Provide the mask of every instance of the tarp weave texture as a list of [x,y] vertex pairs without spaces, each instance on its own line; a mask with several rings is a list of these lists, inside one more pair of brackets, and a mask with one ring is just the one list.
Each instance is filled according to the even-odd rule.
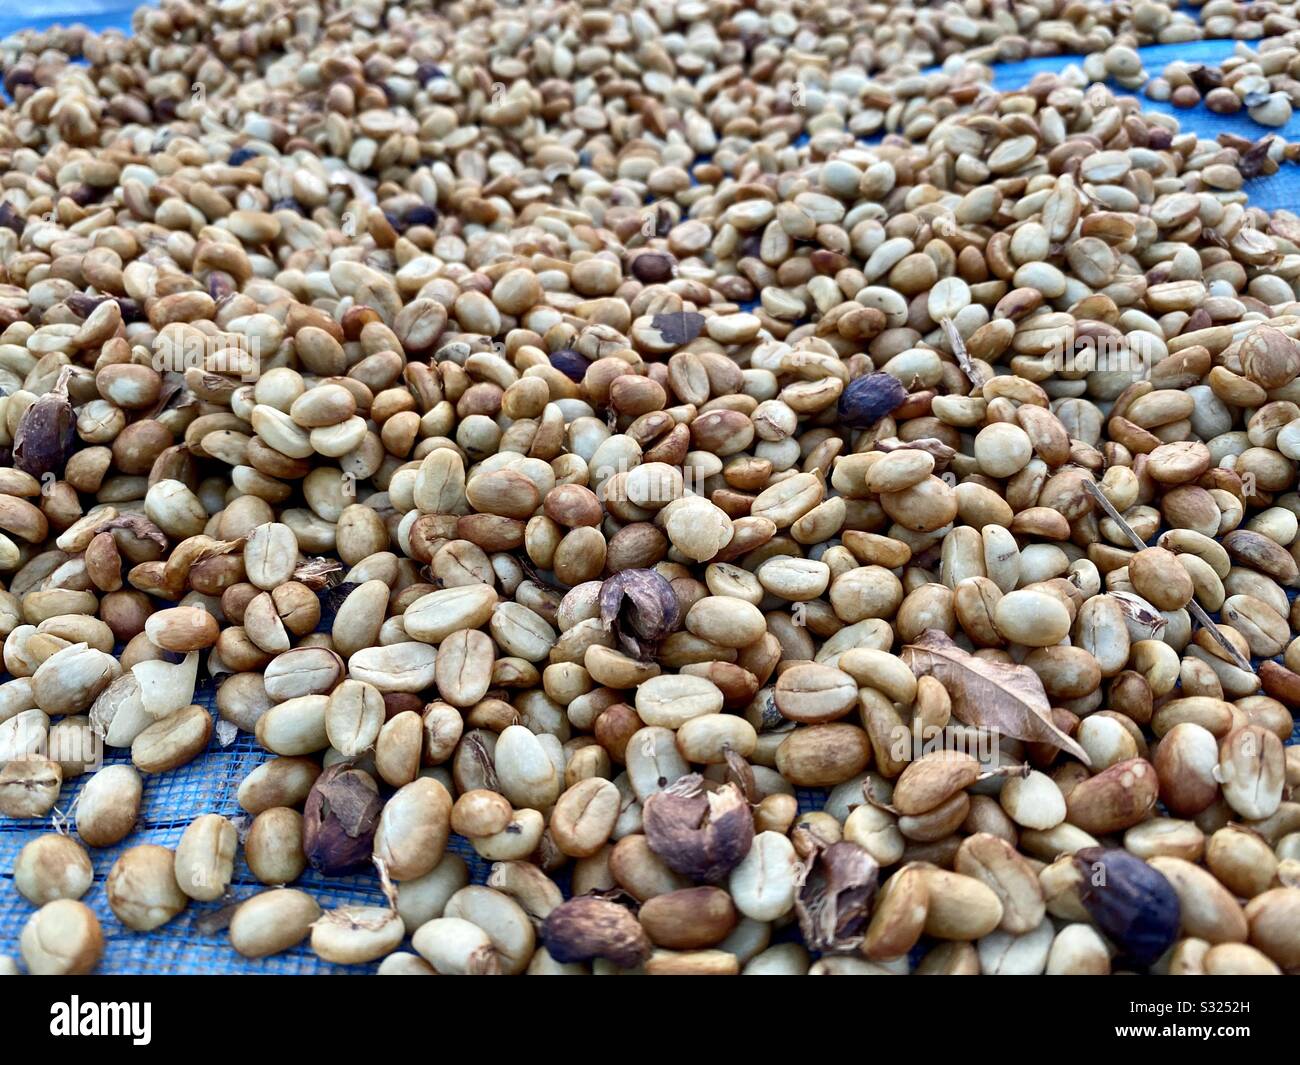
[[[180,770],[146,779],[139,829],[117,847],[91,851],[96,881],[83,900],[96,911],[105,932],[106,948],[98,973],[314,974],[374,971],[376,965],[347,967],[323,963],[304,945],[274,957],[248,962],[232,951],[224,932],[203,934],[198,924],[220,905],[191,903],[186,912],[153,933],[136,933],[122,927],[106,905],[104,882],[109,870],[123,849],[145,843],[174,847],[191,818],[210,812],[235,817],[242,814],[234,796],[239,783],[255,766],[270,758],[249,735],[241,734],[228,748],[220,748],[215,739],[204,756]],[[77,22],[96,30],[129,30],[134,3],[117,0],[20,1],[0,18],[0,38],[23,28]],[[24,844],[50,828],[49,821],[0,821],[0,953],[18,957],[18,937],[33,908],[12,885],[13,862]],[[384,899],[374,875],[327,879],[310,872],[294,885],[310,891],[326,909],[345,904],[383,904]],[[1270,131],[1243,115],[1218,116],[1201,107],[1186,112],[1142,97],[1144,106],[1178,116],[1182,128],[1209,140],[1226,131],[1255,139]],[[1300,210],[1300,166],[1284,165],[1278,174],[1248,183],[1252,202],[1266,208]],[[1145,67],[1154,77],[1169,61],[1214,62],[1233,52],[1233,42],[1213,41],[1141,49]],[[995,86],[1005,91],[1025,86],[1034,75],[1080,62],[1082,57],[1059,57],[1004,64],[995,69]],[[484,882],[489,868],[462,839],[453,838],[452,849],[466,858],[475,884]],[[237,899],[264,889],[244,864],[241,851],[232,890]],[[71,781],[62,792],[59,809],[68,810],[80,789],[81,781]],[[818,808],[822,797],[818,792],[800,793],[801,810]],[[1281,133],[1289,139],[1300,138],[1299,113]],[[205,687],[196,698],[211,710],[213,689]],[[125,752],[114,752],[106,761],[130,761]],[[1300,740],[1300,726],[1291,741]]]

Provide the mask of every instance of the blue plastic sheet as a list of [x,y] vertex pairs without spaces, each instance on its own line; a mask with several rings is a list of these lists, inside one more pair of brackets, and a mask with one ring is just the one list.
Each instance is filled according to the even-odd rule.
[[[174,772],[146,778],[139,828],[121,846],[91,851],[95,882],[83,900],[96,911],[104,930],[106,945],[99,973],[311,974],[373,971],[376,965],[348,967],[324,964],[304,945],[275,956],[250,963],[233,952],[223,931],[210,932],[201,926],[221,906],[195,903],[164,927],[144,934],[122,928],[106,904],[104,882],[113,863],[125,848],[149,842],[174,848],[189,820],[209,812],[234,818],[243,815],[235,797],[238,785],[255,766],[272,757],[243,733],[229,747],[221,748],[216,739],[198,760]],[[134,4],[128,0],[56,0],[33,5],[24,0],[0,17],[0,37],[23,29],[77,23],[98,31],[116,29],[129,33]],[[0,953],[18,958],[18,938],[33,909],[11,883],[14,863],[22,846],[51,827],[48,820],[20,822],[0,819]],[[1283,130],[1268,130],[1243,115],[1217,116],[1202,107],[1182,111],[1142,96],[1144,107],[1176,115],[1182,128],[1209,140],[1226,131],[1254,139],[1273,131],[1293,139],[1300,137],[1300,115]],[[346,904],[383,904],[383,895],[373,874],[328,880],[310,871],[294,885],[310,891],[326,909]],[[1300,207],[1300,168],[1286,164],[1277,175],[1254,180],[1246,186],[1253,202],[1268,209]],[[1214,63],[1233,52],[1233,42],[1215,41],[1141,49],[1145,67],[1154,77],[1172,59]],[[1034,75],[1082,62],[1082,56],[1067,56],[1008,63],[995,68],[994,86],[1005,91],[1025,86]],[[244,864],[241,851],[232,888],[234,898],[243,899],[263,889]],[[474,883],[484,882],[489,868],[463,840],[453,838],[451,848],[466,858]],[[60,796],[59,810],[69,811],[86,777],[68,782]],[[800,808],[805,811],[821,804],[818,792],[800,792]],[[202,688],[196,699],[215,714],[211,685]],[[125,752],[111,752],[108,763],[129,761]],[[1300,740],[1300,727],[1291,741]]]

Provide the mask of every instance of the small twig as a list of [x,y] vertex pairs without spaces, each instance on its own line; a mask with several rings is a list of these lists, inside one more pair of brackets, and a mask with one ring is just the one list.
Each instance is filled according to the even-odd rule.
[[973,387],[977,389],[982,388],[986,381],[986,376],[975,364],[969,355],[965,343],[952,319],[946,316],[941,319],[940,324],[954,356],[960,368]]
[[[1248,673],[1254,673],[1252,665],[1230,641],[1225,637],[1216,624],[1194,598],[1187,603],[1188,610],[1203,628],[1207,630],[1228,654],[1234,665]],[[1093,480],[1085,479],[1083,483],[1085,487],[1106,513],[1126,535],[1136,550],[1145,550],[1148,546],[1129,525]]]

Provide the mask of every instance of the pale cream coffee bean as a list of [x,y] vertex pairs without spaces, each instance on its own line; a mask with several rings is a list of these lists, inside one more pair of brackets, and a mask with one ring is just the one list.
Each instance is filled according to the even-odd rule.
[[97,917],[89,907],[77,900],[59,899],[47,903],[29,917],[20,935],[19,948],[28,972],[33,975],[83,975],[93,971],[102,956],[104,945],[102,930]]
[[456,892],[447,902],[443,919],[460,919],[467,920],[483,930],[489,937],[503,973],[507,975],[515,975],[523,972],[531,959],[536,945],[534,926],[528,914],[518,903],[505,893],[485,886],[469,885]]
[[215,814],[207,814],[195,819],[185,830],[176,848],[174,862],[176,882],[182,891],[191,898],[200,901],[214,901],[224,895],[232,880],[237,840],[235,826],[225,817]]
[[368,647],[357,651],[348,659],[348,672],[350,679],[367,682],[383,693],[418,693],[432,686],[436,676],[437,650],[425,643],[410,640],[381,646]]
[[239,905],[231,919],[228,933],[231,945],[243,957],[255,959],[275,954],[291,948],[304,940],[321,914],[320,906],[312,896],[303,891],[287,888],[277,888],[254,895]]
[[718,713],[722,710],[724,699],[722,691],[708,679],[688,674],[662,674],[647,680],[638,687],[635,700],[636,713],[647,726],[659,728],[676,729],[691,719],[705,715]]
[[395,950],[405,936],[405,929],[396,911],[380,906],[349,905],[326,911],[311,926],[310,948],[323,960],[338,964],[361,964],[376,960]]
[[497,740],[495,755],[495,767],[500,789],[514,807],[541,810],[549,810],[560,794],[562,777],[538,736],[523,725],[511,725],[502,731]]
[[476,852],[485,860],[495,862],[524,860],[532,855],[541,842],[546,824],[544,816],[538,810],[522,809],[515,812],[506,828],[489,836],[473,838],[471,842]]
[[307,755],[325,749],[329,744],[326,726],[326,714],[330,699],[324,695],[305,695],[287,700],[269,709],[257,722],[256,735],[258,742],[266,749],[278,755],[289,756]]
[[1000,929],[978,940],[977,947],[982,975],[1008,975],[1035,976],[1044,974],[1055,933],[1051,920],[1043,920],[1033,929],[1017,936]]
[[258,588],[271,591],[292,579],[298,560],[299,545],[292,529],[286,523],[270,522],[255,528],[250,532],[244,546],[243,559],[247,579]]
[[1025,828],[1043,831],[1051,830],[1064,822],[1067,811],[1066,800],[1055,781],[1041,772],[1035,770],[1023,777],[1011,777],[1004,782],[999,793],[999,801],[1003,809],[1013,821]]
[[720,646],[739,648],[747,646],[763,636],[767,632],[766,621],[761,611],[754,605],[741,599],[725,596],[706,596],[692,605],[686,615],[684,623],[689,631]]
[[446,588],[425,595],[409,605],[402,617],[404,630],[413,639],[432,644],[439,643],[453,632],[463,629],[477,629],[486,624],[498,602],[498,593],[489,585],[473,584]]
[[458,891],[468,883],[469,871],[464,859],[449,850],[432,870],[420,877],[402,881],[397,886],[397,910],[409,935],[426,922],[442,915],[447,901]]
[[384,805],[374,839],[374,858],[383,864],[391,878],[398,881],[421,877],[435,868],[443,856],[450,833],[450,816],[452,801],[445,787],[437,780],[421,777],[400,788]]
[[487,932],[474,923],[459,917],[443,917],[434,919],[421,926],[412,936],[412,947],[442,975],[493,975],[501,972],[500,959]]
[[729,874],[728,888],[737,909],[745,916],[758,921],[774,921],[790,912],[794,905],[798,859],[792,844],[787,837],[775,832],[765,831],[756,834],[748,854]]
[[330,745],[346,757],[357,757],[374,746],[385,719],[384,700],[378,688],[364,681],[349,679],[339,684],[328,697],[325,719],[326,734]]
[[1029,462],[1033,455],[1033,448],[1029,435],[1021,427],[1010,422],[997,422],[986,427],[977,434],[974,443],[974,453],[981,471],[992,478],[1008,478],[1020,472]]
[[417,955],[401,951],[387,955],[381,962],[377,970],[377,975],[407,976],[438,975],[432,965]]
[[1046,975],[1109,975],[1111,968],[1110,953],[1100,935],[1091,925],[1077,923],[1067,925],[1056,934],[1049,952],[1045,969]]
[[1011,642],[1033,647],[1048,647],[1056,645],[1069,634],[1071,623],[1070,613],[1060,599],[1048,593],[1025,589],[1008,592],[998,602],[994,610],[994,623],[1002,637]]

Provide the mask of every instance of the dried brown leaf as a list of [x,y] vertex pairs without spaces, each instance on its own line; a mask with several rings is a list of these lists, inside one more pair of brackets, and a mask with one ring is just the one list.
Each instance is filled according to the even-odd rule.
[[1011,737],[1027,741],[1047,743],[1067,751],[1086,765],[1091,764],[1085,751],[1050,721],[1050,705],[1040,678],[1028,667],[979,658],[964,651],[940,630],[929,629],[915,642],[902,648],[901,658],[918,677],[928,675],[940,681],[951,697],[953,713],[962,723],[992,729]]

